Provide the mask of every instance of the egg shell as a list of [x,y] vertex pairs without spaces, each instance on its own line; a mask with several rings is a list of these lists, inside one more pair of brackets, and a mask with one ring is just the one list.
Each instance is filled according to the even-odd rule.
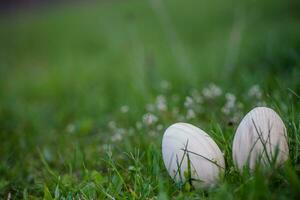
[[225,164],[223,155],[218,146],[209,135],[202,130],[190,124],[184,123],[177,123],[172,125],[165,131],[162,142],[162,151],[164,163],[170,176],[172,177],[174,181],[183,183],[187,181],[185,175],[189,170],[188,159],[190,162],[190,168],[192,184],[195,188],[206,188],[215,185],[219,180],[221,172],[224,172]]
[[257,107],[252,110],[243,118],[236,131],[233,142],[233,158],[234,162],[238,169],[242,171],[244,167],[249,167],[250,170],[254,170],[257,164],[259,164],[264,167],[270,166],[271,162],[275,160],[275,164],[279,165],[285,162],[288,158],[289,154],[287,133],[286,128],[283,122],[277,113],[273,110],[269,108],[265,107]]

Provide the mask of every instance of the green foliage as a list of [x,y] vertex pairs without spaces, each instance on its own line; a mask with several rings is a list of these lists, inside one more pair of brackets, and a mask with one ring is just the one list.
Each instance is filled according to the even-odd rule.
[[[30,12],[19,12],[14,16],[1,15],[0,24],[0,199],[26,199],[220,199],[297,199],[300,195],[300,78],[300,27],[299,4],[294,1],[267,0],[258,2],[229,0],[229,1],[132,0],[128,1],[103,1],[80,5],[52,7]],[[196,191],[189,182],[182,185],[174,183],[166,171],[161,154],[161,140],[164,130],[171,124],[178,121],[185,121],[200,127],[211,135],[225,155],[226,168],[224,176],[217,187]],[[290,156],[289,162],[282,168],[272,168],[266,171],[258,168],[253,174],[246,170],[242,173],[238,172],[234,165],[231,151],[234,132],[243,115],[256,105],[266,105],[276,110],[285,122],[288,131]],[[190,177],[190,170],[181,176]]]

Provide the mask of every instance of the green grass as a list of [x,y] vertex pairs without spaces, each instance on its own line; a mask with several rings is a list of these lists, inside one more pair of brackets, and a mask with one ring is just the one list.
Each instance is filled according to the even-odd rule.
[[[15,199],[108,199],[296,199],[300,194],[300,25],[299,4],[292,0],[240,1],[204,1],[155,0],[151,1],[129,0],[125,1],[102,1],[90,4],[56,7],[9,16],[2,14],[0,20],[0,197],[6,199],[10,196]],[[163,163],[161,153],[161,139],[165,128],[178,121],[189,122],[201,128],[211,135],[225,154],[226,166],[225,175],[217,187],[207,190],[193,190],[177,187],[168,175]],[[287,126],[289,138],[290,161],[283,168],[270,170],[266,173],[259,169],[253,174],[239,174],[234,166],[231,155],[232,140],[240,119],[253,107],[262,103],[277,111]],[[214,82],[222,89],[222,95],[188,107],[183,105],[187,96],[195,98],[195,91],[200,92]],[[147,110],[147,104],[156,105],[156,99],[160,94],[166,99],[167,111]],[[226,102],[226,92],[236,95],[236,107],[226,114],[222,110]],[[153,125],[143,124],[143,116],[149,112],[159,118]],[[248,89],[257,84],[261,87],[262,97],[249,96]],[[188,108],[196,113],[195,118],[186,118]],[[130,110],[123,114],[119,108],[125,104]],[[161,87],[166,79],[171,87]]]

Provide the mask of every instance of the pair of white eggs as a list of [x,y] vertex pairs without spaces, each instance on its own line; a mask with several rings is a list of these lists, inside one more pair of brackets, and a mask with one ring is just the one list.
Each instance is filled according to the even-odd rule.
[[[225,170],[225,164],[224,157],[218,146],[210,136],[202,130],[190,124],[184,123],[177,123],[172,125],[165,131],[162,142],[162,151],[164,163],[170,176],[177,182],[184,183],[188,181],[196,188],[206,188],[216,185],[221,177]],[[264,107],[257,107],[252,110],[243,118],[236,131],[233,142],[232,154],[235,165],[241,171],[246,167],[252,170],[259,164],[266,166],[272,163],[279,165],[285,162],[288,158],[289,153],[288,146],[287,134],[285,126],[278,114],[272,109]]]

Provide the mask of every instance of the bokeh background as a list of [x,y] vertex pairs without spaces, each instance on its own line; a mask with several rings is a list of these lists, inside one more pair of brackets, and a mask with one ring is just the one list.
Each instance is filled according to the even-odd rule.
[[[288,102],[283,101],[288,95],[297,96],[300,92],[300,5],[298,1],[263,0],[259,1],[213,0],[112,0],[90,1],[23,1],[1,1],[0,6],[0,163],[0,192],[5,198],[9,194],[21,198],[25,191],[32,195],[41,196],[45,191],[42,185],[47,184],[49,188],[55,188],[55,184],[46,175],[51,169],[61,175],[67,183],[74,184],[81,180],[82,162],[88,169],[106,170],[101,159],[106,151],[102,147],[110,142],[111,133],[106,129],[109,123],[118,119],[123,126],[129,128],[146,113],[145,105],[154,100],[164,87],[171,87],[172,92],[184,98],[191,88],[202,88],[212,83],[219,85],[222,89],[233,92],[246,103],[245,110],[252,106],[249,99],[243,93],[253,85],[259,85],[265,92],[266,99],[280,98],[277,103],[282,107],[288,107]],[[122,145],[111,145],[119,151],[132,151],[136,148],[147,149],[151,142],[159,150],[160,141],[163,130],[154,138],[138,136],[136,140],[123,140]],[[215,105],[211,104],[207,108],[206,118],[200,118],[204,124],[210,124],[213,118],[207,117],[220,115],[218,109],[214,110]],[[170,124],[172,117],[165,117],[171,120],[163,122],[164,127]]]

